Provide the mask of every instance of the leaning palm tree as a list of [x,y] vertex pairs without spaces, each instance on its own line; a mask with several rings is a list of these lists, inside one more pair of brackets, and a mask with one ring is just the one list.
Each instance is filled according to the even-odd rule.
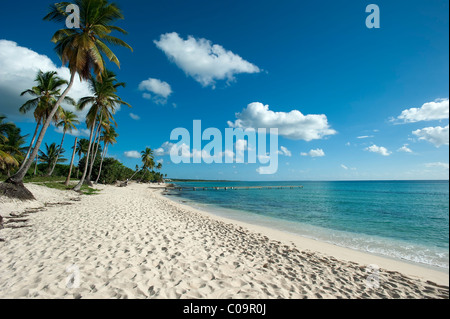
[[[65,137],[65,136],[67,132],[72,133],[73,129],[77,129],[76,128],[75,124],[79,124],[78,118],[76,114],[70,111],[64,110],[63,109],[61,117],[61,121],[55,126],[58,128],[62,128],[63,132],[62,140],[60,145],[59,150],[62,150],[63,145]],[[57,160],[58,162],[59,153],[58,153],[56,161],[55,161],[51,170],[48,176],[51,176],[56,166]]]
[[[80,191],[82,185],[84,184],[85,180],[90,184],[90,174],[93,172],[91,168],[88,176],[89,162],[89,156],[91,151],[94,152],[93,145],[93,138],[97,131],[99,131],[101,127],[103,119],[112,119],[117,107],[122,104],[126,105],[130,107],[130,105],[119,98],[116,93],[119,86],[124,86],[124,83],[118,83],[115,74],[110,71],[106,71],[106,74],[101,82],[92,77],[89,81],[91,90],[93,92],[93,96],[85,97],[80,99],[78,107],[82,111],[86,106],[91,105],[86,118],[87,125],[90,129],[90,141],[89,139],[90,146],[87,154],[84,171],[80,181],[74,188],[75,191]],[[90,164],[93,164],[93,158]],[[96,120],[100,117],[100,121]]]
[[113,144],[117,142],[116,138],[119,136],[116,132],[114,128],[115,127],[110,127],[108,131],[105,131],[101,137],[101,139],[104,143],[104,147],[103,152],[101,159],[99,171],[95,184],[97,184],[101,174],[103,162],[108,150],[108,146]]
[[[37,134],[42,123],[45,122],[50,115],[57,100],[61,94],[60,91],[61,87],[69,83],[57,76],[57,72],[42,72],[40,69],[35,79],[36,86],[21,93],[21,96],[27,95],[31,95],[33,98],[24,103],[19,110],[23,115],[33,109],[34,109],[34,117],[37,124],[30,144],[27,153],[23,162],[21,168],[25,166],[27,160],[32,150]],[[57,111],[53,117],[53,121],[58,121],[62,109],[59,107]],[[74,105],[74,100],[67,96],[63,100],[70,104]]]
[[[123,14],[116,4],[110,3],[106,0],[74,0],[75,4],[80,8],[80,28],[69,29],[65,28],[57,31],[51,40],[56,44],[55,50],[64,65],[68,64],[70,72],[70,80],[67,87],[56,102],[49,117],[45,122],[40,133],[32,153],[26,164],[13,176],[6,181],[0,188],[0,192],[8,196],[24,199],[34,199],[33,195],[23,186],[23,179],[37,153],[42,141],[54,115],[72,87],[77,73],[82,81],[90,78],[92,70],[100,82],[105,70],[104,55],[109,60],[120,67],[120,62],[116,56],[106,44],[116,45],[132,49],[129,45],[120,39],[110,35],[114,30],[126,35],[124,30],[112,24],[118,20],[123,19]],[[65,11],[70,2],[61,2],[51,6],[50,11],[44,18],[44,20],[62,22],[70,15]]]
[[61,163],[66,161],[67,160],[61,157],[58,157],[58,154],[62,155],[65,151],[58,146],[54,143],[50,144],[52,145],[45,144],[46,152],[40,151],[39,152],[40,161],[46,163],[47,165],[47,170],[49,174],[55,162],[57,163]]
[[140,180],[141,181],[143,180],[146,174],[149,170],[153,170],[153,169],[155,166],[153,151],[152,149],[147,147],[144,151],[141,152],[141,158],[143,165],[143,172],[144,172]]

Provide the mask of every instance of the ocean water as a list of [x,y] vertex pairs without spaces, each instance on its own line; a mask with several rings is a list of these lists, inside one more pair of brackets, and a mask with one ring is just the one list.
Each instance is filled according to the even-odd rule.
[[303,189],[265,189],[235,190],[181,191],[170,194],[193,206],[228,218],[273,228],[346,247],[397,259],[448,269],[449,265],[449,181],[378,181],[314,182],[307,182],[184,182],[175,184],[182,187],[204,187],[285,186],[304,185]]

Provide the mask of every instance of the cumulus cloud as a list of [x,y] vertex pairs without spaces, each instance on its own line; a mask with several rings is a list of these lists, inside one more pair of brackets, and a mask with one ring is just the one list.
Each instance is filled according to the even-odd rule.
[[163,51],[169,59],[173,62],[189,76],[193,78],[204,86],[214,86],[217,80],[224,80],[231,81],[235,80],[235,75],[242,73],[259,73],[261,70],[255,65],[242,59],[239,55],[227,50],[220,45],[214,44],[210,41],[206,39],[197,39],[190,35],[185,41],[176,32],[161,35],[159,40],[154,41],[157,47]]
[[291,151],[289,151],[286,147],[282,146],[281,145],[280,150],[278,153],[281,155],[288,156],[286,157],[291,157],[292,155]]
[[169,142],[166,142],[162,144],[161,147],[155,150],[154,149],[154,153],[157,157],[158,156],[170,155],[170,152],[174,144]]
[[324,157],[325,155],[324,151],[321,149],[315,149],[311,150],[307,153],[301,153],[301,156],[319,157]]
[[373,145],[365,149],[367,151],[379,154],[384,156],[388,156],[392,154],[393,153],[389,151],[384,147],[380,147],[376,145]]
[[143,94],[143,98],[151,100],[158,104],[166,104],[168,97],[172,94],[172,90],[170,85],[166,82],[159,80],[160,79],[149,78],[149,79],[142,81],[139,86],[139,90],[144,92]]
[[131,113],[129,114],[132,119],[135,120],[140,120],[140,117],[137,115],[133,113]]
[[[77,129],[73,129],[71,132],[69,131],[66,132],[66,134],[76,137],[90,137],[90,130],[88,129],[80,129],[82,130]],[[57,127],[59,128],[55,128],[55,132],[62,134],[64,133],[64,131],[62,127]]]
[[411,108],[403,111],[400,116],[397,117],[397,119],[405,123],[412,123],[422,121],[436,120],[449,119],[449,99],[447,98],[445,99],[439,99],[433,102],[429,102],[424,104],[419,108]]
[[278,128],[278,134],[290,139],[310,141],[323,138],[329,135],[338,134],[335,130],[331,129],[327,119],[326,115],[303,115],[299,110],[294,110],[288,113],[271,111],[268,106],[258,102],[249,104],[241,113],[236,114],[237,121],[233,122],[229,121],[228,124],[230,127],[243,129],[252,128],[256,129],[261,128]]
[[406,144],[404,145],[396,151],[399,151],[397,152],[413,153],[413,152],[408,146],[408,144]]
[[445,126],[447,127],[436,126],[438,127],[428,127],[411,132],[415,135],[419,137],[419,140],[424,140],[429,142],[433,144],[437,147],[439,147],[443,145],[449,145],[449,125]]
[[128,152],[124,152],[124,154],[127,158],[131,158],[136,159],[141,158],[141,154],[137,151],[126,151]]
[[[36,85],[34,80],[38,71],[41,70],[44,72],[51,71],[56,71],[60,77],[68,81],[70,80],[70,72],[68,68],[64,67],[57,67],[49,57],[40,54],[30,49],[20,46],[15,42],[7,40],[0,40],[0,95],[2,98],[0,105],[0,113],[4,114],[16,120],[20,120],[25,117],[17,111],[31,96],[20,97],[20,93]],[[68,95],[76,100],[86,96],[90,96],[91,93],[87,82],[80,82],[79,77],[75,77],[75,81],[73,86]],[[76,113],[80,118],[80,120],[84,119],[87,112],[88,108],[81,112],[76,110],[73,106],[67,105],[63,105],[64,108]],[[26,115],[28,119],[32,119],[32,112]],[[61,92],[66,88],[63,86]]]

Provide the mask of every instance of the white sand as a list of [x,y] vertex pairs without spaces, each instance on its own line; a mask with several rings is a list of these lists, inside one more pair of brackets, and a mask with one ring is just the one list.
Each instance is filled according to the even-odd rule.
[[[222,219],[171,201],[161,195],[161,190],[144,185],[133,184],[126,188],[100,186],[101,194],[92,196],[81,196],[72,192],[65,192],[34,185],[27,185],[39,201],[26,203],[14,202],[0,197],[0,214],[5,217],[12,213],[19,214],[31,208],[43,207],[41,211],[33,210],[28,214],[17,219],[5,218],[7,228],[0,230],[0,237],[6,241],[0,243],[0,298],[441,298],[449,298],[448,274],[408,264],[390,260],[295,236],[291,236],[263,228]],[[367,264],[378,264],[381,268],[374,281],[368,282]],[[26,228],[8,228],[13,226],[30,226]],[[378,282],[379,288],[369,284]]]

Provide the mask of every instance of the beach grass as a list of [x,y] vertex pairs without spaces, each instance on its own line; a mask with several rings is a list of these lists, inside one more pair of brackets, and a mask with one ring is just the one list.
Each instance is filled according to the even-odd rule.
[[[24,183],[31,183],[48,187],[49,188],[61,190],[65,191],[68,190],[73,190],[74,185],[65,186],[65,178],[55,176],[49,177],[35,176],[37,177],[28,177],[24,179]],[[101,191],[90,186],[84,185],[81,188],[81,193],[85,195],[93,195],[97,194]]]

